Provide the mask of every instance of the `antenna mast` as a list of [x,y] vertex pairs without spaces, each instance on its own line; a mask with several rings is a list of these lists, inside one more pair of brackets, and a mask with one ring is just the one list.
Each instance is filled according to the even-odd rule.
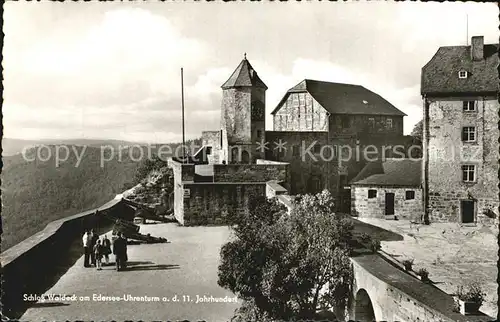
[[186,161],[186,154],[185,147],[186,149],[185,142],[185,128],[184,109],[184,95],[183,76],[183,68],[181,68],[181,87],[182,113],[182,147],[183,159],[183,163],[187,162]]

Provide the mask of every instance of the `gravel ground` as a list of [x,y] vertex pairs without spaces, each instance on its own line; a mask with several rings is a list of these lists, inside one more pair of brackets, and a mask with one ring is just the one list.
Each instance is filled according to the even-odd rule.
[[[141,225],[141,232],[167,238],[170,243],[162,244],[128,245],[129,270],[118,272],[114,270],[114,266],[104,266],[102,271],[98,271],[94,268],[83,268],[83,256],[46,294],[76,295],[78,300],[40,301],[26,311],[21,320],[25,321],[84,320],[104,321],[119,320],[151,320],[229,321],[240,302],[197,302],[197,297],[229,298],[235,299],[234,294],[217,286],[217,272],[220,248],[228,239],[230,232],[227,227],[181,227],[175,224]],[[98,295],[123,298],[127,296],[158,298],[159,302],[142,300],[124,301],[98,300]],[[90,300],[79,299],[87,295]]]

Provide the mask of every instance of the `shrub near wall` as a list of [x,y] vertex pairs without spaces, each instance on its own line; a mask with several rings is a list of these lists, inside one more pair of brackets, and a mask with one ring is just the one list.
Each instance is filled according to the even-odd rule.
[[55,221],[47,225],[45,229],[2,253],[2,313],[9,318],[19,318],[30,304],[23,301],[23,294],[42,294],[56,283],[58,278],[64,274],[76,261],[83,253],[81,238],[85,229],[95,228],[99,234],[111,229],[112,222],[105,215],[116,216],[120,218],[129,217],[131,209],[119,200],[113,200],[99,208],[100,214],[97,218],[93,210]]

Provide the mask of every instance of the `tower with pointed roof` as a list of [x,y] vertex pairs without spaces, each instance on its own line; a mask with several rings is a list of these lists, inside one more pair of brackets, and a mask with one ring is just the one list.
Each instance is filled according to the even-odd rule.
[[221,87],[223,91],[223,95],[221,107],[221,116],[222,148],[220,158],[228,163],[252,163],[259,158],[264,158],[264,151],[259,150],[257,142],[265,142],[265,94],[267,87],[257,74],[247,59],[245,54],[244,58],[226,82]]

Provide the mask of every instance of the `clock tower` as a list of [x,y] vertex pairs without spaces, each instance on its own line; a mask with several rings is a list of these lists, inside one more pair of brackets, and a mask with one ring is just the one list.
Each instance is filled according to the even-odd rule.
[[221,126],[222,142],[221,159],[229,163],[254,163],[256,159],[264,158],[265,151],[260,149],[258,143],[265,142],[265,94],[267,87],[257,74],[247,59],[245,54],[244,58],[230,77],[222,86],[223,94],[221,109]]

